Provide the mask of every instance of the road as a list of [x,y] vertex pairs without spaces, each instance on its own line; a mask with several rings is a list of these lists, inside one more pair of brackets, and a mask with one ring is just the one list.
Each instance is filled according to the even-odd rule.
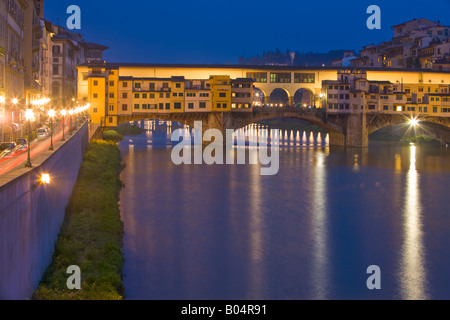
[[[0,176],[6,173],[8,173],[16,169],[24,167],[28,157],[27,153],[28,149],[27,148],[11,156],[6,157],[0,160]],[[31,144],[30,151],[31,161],[33,164],[33,159],[41,155],[50,149],[51,141],[50,135],[48,138],[42,139],[37,139]],[[61,127],[62,127],[62,120],[56,126],[55,131],[53,135],[53,143],[54,145],[59,142],[62,138],[63,134]],[[70,122],[66,118],[65,133],[67,139],[67,134],[69,130]]]

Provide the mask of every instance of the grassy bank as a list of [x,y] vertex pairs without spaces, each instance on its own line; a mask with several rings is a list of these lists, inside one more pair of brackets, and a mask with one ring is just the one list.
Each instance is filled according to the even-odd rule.
[[404,145],[408,145],[411,143],[422,145],[433,145],[440,146],[440,142],[432,138],[427,137],[423,136],[413,136],[409,137],[403,137],[400,141],[400,143]]
[[[72,196],[66,209],[66,215],[55,247],[55,251],[52,263],[46,271],[39,287],[34,294],[33,298],[46,300],[63,299],[122,299],[124,290],[122,280],[123,257],[122,250],[123,225],[121,221],[118,203],[119,192],[122,186],[119,175],[122,168],[120,152],[116,144],[98,140],[91,143],[86,152]],[[77,265],[81,268],[82,290],[67,290],[66,281],[70,275],[65,272],[70,265]]]

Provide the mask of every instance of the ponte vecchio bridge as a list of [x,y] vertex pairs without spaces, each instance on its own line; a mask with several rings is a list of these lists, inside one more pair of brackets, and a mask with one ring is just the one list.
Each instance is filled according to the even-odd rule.
[[[360,72],[348,68],[312,67],[256,66],[217,65],[186,65],[107,63],[92,65],[82,65],[78,67],[78,99],[91,103],[90,113],[94,123],[102,127],[118,125],[130,121],[142,119],[165,119],[191,125],[197,120],[202,120],[204,130],[209,128],[226,129],[237,129],[251,123],[267,119],[283,117],[303,119],[326,129],[330,134],[330,144],[357,147],[367,147],[370,133],[388,125],[407,121],[407,116],[415,115],[436,128],[434,136],[442,141],[449,141],[450,115],[442,112],[431,114],[432,106],[426,107],[419,113],[419,107],[407,107],[408,101],[403,85],[423,86],[417,90],[444,95],[449,94],[450,73],[405,69],[367,69],[363,71],[369,81],[380,85],[381,91],[376,94],[392,97],[403,95],[402,100],[386,109],[368,110],[363,106],[352,109],[350,104],[337,104],[335,109],[330,109],[325,84],[338,80],[338,74],[353,73]],[[221,104],[217,97],[221,94],[222,76],[236,80],[245,98],[245,79],[253,78],[253,89],[249,105],[243,103],[243,108],[232,109],[230,104],[222,103],[224,110],[216,109],[216,101],[219,108]],[[205,101],[203,111],[197,104],[190,106],[189,97],[195,96],[195,92],[206,95],[210,92],[209,103]],[[285,107],[299,104],[295,97],[299,91],[309,92],[310,102],[299,108]],[[274,104],[270,97],[276,90],[286,92],[286,102]],[[218,89],[205,86],[201,79],[214,79]],[[185,79],[198,79],[198,83],[192,87],[182,84]],[[144,96],[148,99],[171,99],[152,104],[150,100],[142,100]],[[348,84],[349,79],[342,77],[340,84]],[[265,99],[258,99],[258,93],[262,93]],[[381,87],[387,83],[391,84],[391,88]],[[255,108],[264,102],[265,108]],[[353,95],[355,91],[348,91],[347,96]],[[396,91],[392,93],[392,86],[397,86]],[[391,107],[401,109],[391,111]],[[198,91],[190,93],[190,89]],[[371,103],[368,99],[365,104]]]

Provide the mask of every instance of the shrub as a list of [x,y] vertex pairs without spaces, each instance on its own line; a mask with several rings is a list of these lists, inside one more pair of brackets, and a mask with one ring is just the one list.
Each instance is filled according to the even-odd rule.
[[103,139],[107,141],[111,141],[116,143],[121,141],[123,140],[123,136],[114,130],[110,130],[103,132]]

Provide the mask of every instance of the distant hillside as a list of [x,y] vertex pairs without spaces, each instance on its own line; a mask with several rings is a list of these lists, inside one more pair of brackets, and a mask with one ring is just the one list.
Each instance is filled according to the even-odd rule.
[[307,52],[297,52],[299,51],[292,52],[287,49],[284,53],[277,49],[274,51],[263,51],[262,56],[258,55],[250,57],[239,57],[239,65],[275,65],[314,66],[331,65],[332,61],[343,57],[346,50],[334,50],[327,53]]

